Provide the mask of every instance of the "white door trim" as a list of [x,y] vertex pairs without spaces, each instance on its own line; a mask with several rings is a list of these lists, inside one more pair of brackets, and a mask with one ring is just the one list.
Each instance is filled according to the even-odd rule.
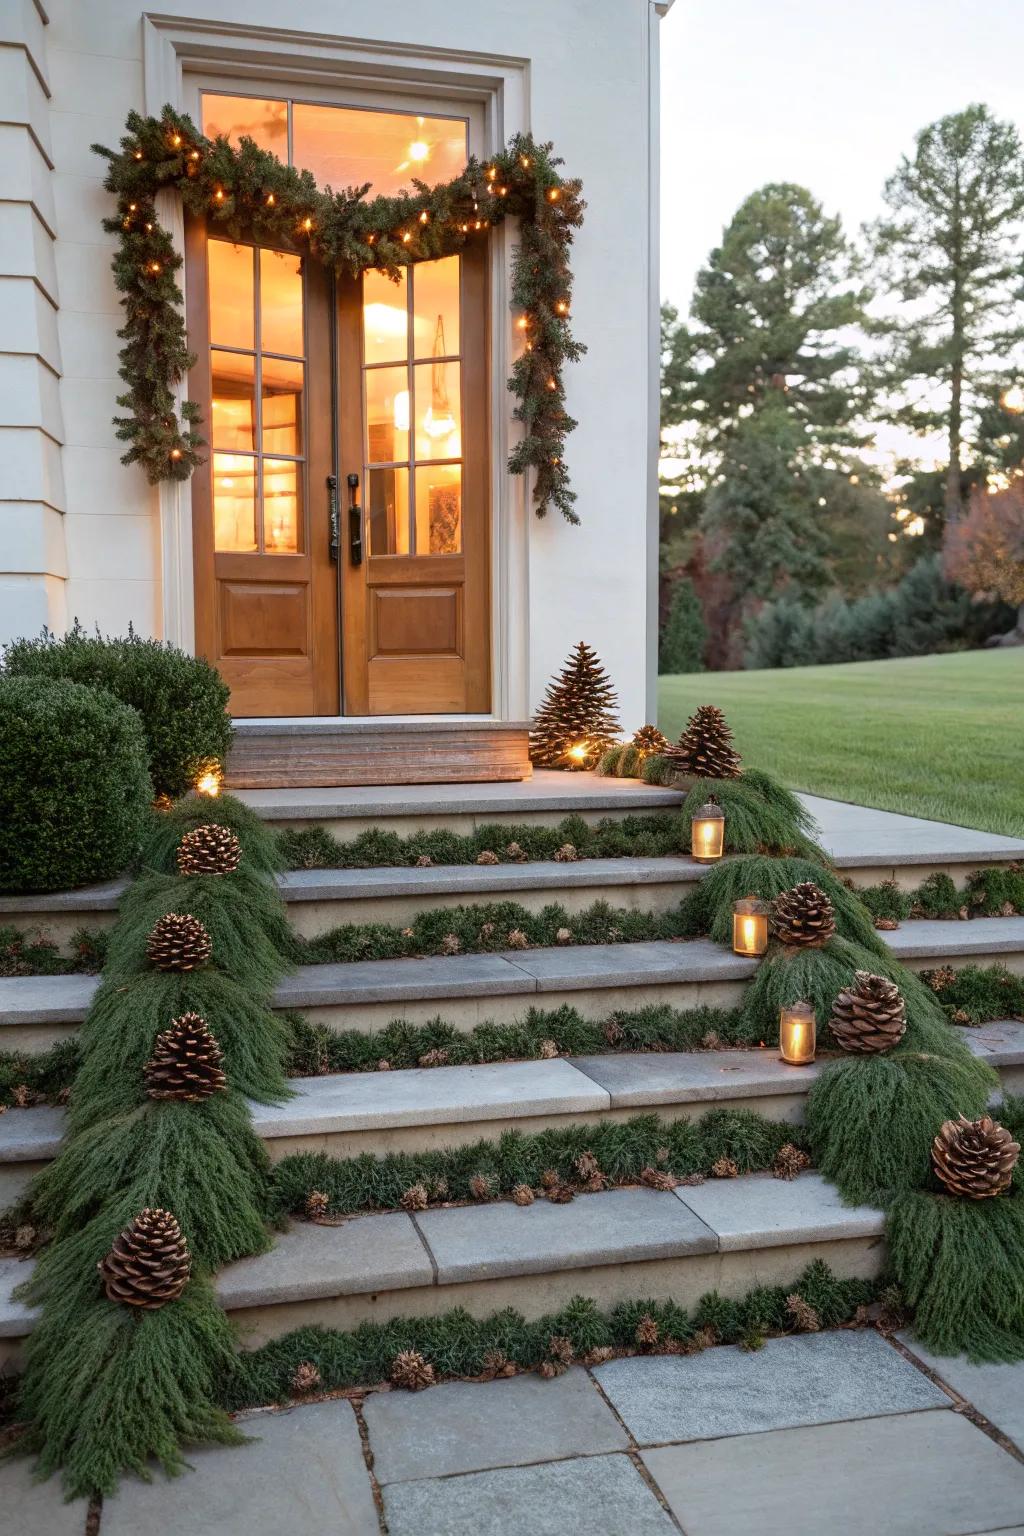
[[[427,100],[433,94],[479,102],[484,108],[485,154],[497,151],[513,133],[530,129],[528,59],[408,45],[149,13],[143,17],[144,111],[156,116],[166,103],[186,111],[185,71],[227,73],[254,82],[270,77],[287,81],[306,92],[315,85],[413,89]],[[529,642],[528,536],[531,513],[527,477],[510,476],[505,464],[522,428],[514,421],[507,386],[512,342],[509,295],[513,230],[505,225],[493,234],[491,288],[491,530],[492,718],[518,721],[528,716]],[[163,637],[191,653],[195,648],[190,482],[163,481],[159,488]],[[183,254],[183,221],[179,199],[166,192],[157,207],[179,253]]]

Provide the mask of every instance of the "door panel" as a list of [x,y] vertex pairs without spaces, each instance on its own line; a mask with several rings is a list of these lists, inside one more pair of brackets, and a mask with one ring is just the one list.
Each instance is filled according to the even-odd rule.
[[345,711],[358,714],[486,712],[490,708],[487,339],[487,246],[483,241],[461,255],[413,266],[394,285],[377,273],[339,282],[339,382],[342,479],[358,474],[359,516],[343,511],[343,527],[361,529],[361,560],[354,558],[350,539],[342,545],[343,666]]
[[332,368],[330,350],[333,299],[330,279],[320,266],[289,253],[209,237],[204,220],[191,216],[186,223],[186,271],[190,346],[198,360],[189,380],[190,395],[200,403],[208,442],[208,460],[192,477],[196,649],[216,665],[231,689],[230,712],[237,716],[336,714],[339,709],[337,565],[330,558],[325,484],[333,466]]

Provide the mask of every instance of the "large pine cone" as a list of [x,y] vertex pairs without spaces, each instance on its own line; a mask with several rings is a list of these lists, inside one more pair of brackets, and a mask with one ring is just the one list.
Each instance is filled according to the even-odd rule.
[[838,1044],[847,1052],[866,1053],[886,1051],[897,1044],[906,1030],[906,1013],[904,1000],[897,986],[886,978],[859,969],[855,974],[855,985],[840,992],[834,1002],[830,1022],[830,1028]]
[[821,947],[834,935],[836,930],[833,907],[824,892],[812,881],[801,883],[776,897],[771,908],[770,925],[773,936],[785,945],[796,947]]
[[204,1100],[226,1088],[226,1077],[222,1068],[223,1052],[202,1016],[190,1011],[173,1020],[169,1028],[157,1036],[152,1056],[144,1068],[146,1090],[149,1097],[155,1099],[170,1099],[194,1102]]
[[680,773],[692,777],[716,779],[726,779],[739,777],[741,758],[732,745],[733,735],[721,710],[711,704],[699,707],[687,722],[686,728],[675,745],[667,748],[665,754]]
[[669,746],[668,740],[655,725],[647,724],[634,733],[631,744],[642,756],[661,754],[666,752]]
[[202,825],[184,834],[180,841],[176,854],[178,872],[183,876],[206,875],[221,875],[231,873],[238,868],[241,858],[241,846],[237,837],[229,828],[214,823]]
[[417,1391],[434,1384],[436,1378],[434,1367],[420,1352],[407,1350],[399,1353],[394,1359],[391,1370],[391,1380],[393,1384],[411,1391]]
[[165,1210],[146,1208],[116,1238],[110,1252],[97,1266],[108,1298],[112,1301],[147,1309],[155,1309],[179,1298],[189,1280],[191,1261],[185,1240],[175,1217]]
[[987,1116],[971,1122],[961,1114],[956,1121],[950,1120],[944,1123],[932,1146],[932,1160],[935,1173],[950,1193],[972,1199],[982,1199],[999,1195],[1009,1187],[1021,1148],[1012,1138],[1010,1132]]
[[146,944],[146,958],[156,970],[186,972],[205,964],[212,955],[212,942],[209,934],[200,920],[189,914],[168,913],[159,919],[152,929]]

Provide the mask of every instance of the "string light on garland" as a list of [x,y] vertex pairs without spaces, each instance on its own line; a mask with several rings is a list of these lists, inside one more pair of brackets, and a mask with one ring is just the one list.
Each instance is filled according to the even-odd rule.
[[[308,251],[338,273],[374,269],[394,278],[411,262],[457,254],[474,238],[511,215],[521,222],[512,264],[510,299],[525,346],[514,362],[508,384],[522,432],[507,461],[510,473],[530,476],[537,515],[554,506],[571,523],[578,522],[563,446],[576,423],[563,408],[565,367],[584,353],[567,326],[572,280],[569,260],[574,230],[581,225],[584,207],[579,181],[562,178],[550,146],[521,134],[483,165],[474,159],[450,182],[394,197],[368,199],[369,187],[344,199],[315,188],[310,178],[245,138],[238,145],[202,136],[188,117],[167,107],[158,118],[129,114],[120,150],[92,146],[107,162],[106,187],[117,199],[117,215],[103,221],[105,229],[120,236],[112,268],[126,311],[120,362],[126,389],[117,402],[125,413],[115,418],[116,435],[128,446],[122,462],[143,464],[152,482],[188,478],[205,457],[198,404],[177,396],[191,365],[177,273],[183,262],[170,236],[152,212],[160,190],[179,191],[186,211],[211,218],[234,240],[255,238],[278,248]],[[137,302],[140,276],[147,282],[146,303]],[[134,221],[144,208],[144,230]]]

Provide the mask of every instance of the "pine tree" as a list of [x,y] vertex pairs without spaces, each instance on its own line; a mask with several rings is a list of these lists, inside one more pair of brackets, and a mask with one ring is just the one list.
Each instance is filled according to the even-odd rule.
[[[913,157],[905,157],[885,186],[884,197],[890,211],[872,230],[877,267],[891,298],[889,314],[875,327],[890,343],[878,379],[903,397],[895,410],[887,406],[886,416],[922,434],[942,429],[947,439],[948,457],[943,501],[946,520],[959,515],[964,494],[964,450],[973,449],[982,413],[991,407],[993,375],[1001,371],[1006,356],[1024,337],[1024,290],[1020,287],[1021,239],[1024,228],[1024,156],[1016,127],[993,117],[985,106],[976,104],[929,125],[918,134]],[[939,404],[928,398],[940,391]]]
[[677,581],[673,589],[668,614],[661,630],[659,649],[659,674],[684,674],[704,671],[704,651],[707,635],[699,599],[692,581],[685,575]]
[[617,717],[618,703],[617,694],[595,651],[581,640],[575,647],[558,677],[549,684],[543,700],[535,715],[530,735],[530,758],[539,767],[578,770],[593,767],[607,748],[622,736],[622,729]]

